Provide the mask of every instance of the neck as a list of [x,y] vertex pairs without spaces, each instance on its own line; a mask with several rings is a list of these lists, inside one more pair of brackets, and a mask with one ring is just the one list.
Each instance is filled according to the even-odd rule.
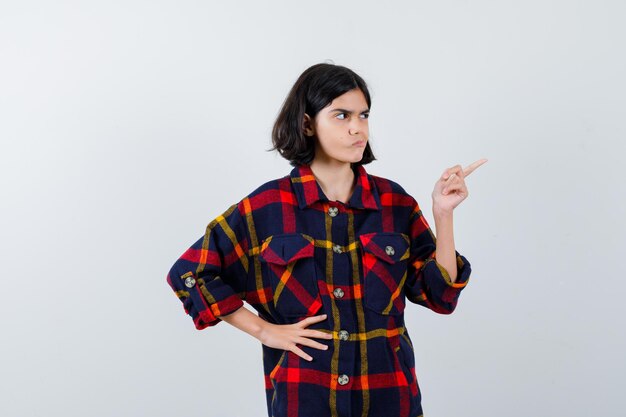
[[328,164],[315,160],[309,165],[317,181],[327,198],[331,201],[339,201],[344,203],[348,202],[353,192],[356,185],[356,173],[352,168],[351,163]]

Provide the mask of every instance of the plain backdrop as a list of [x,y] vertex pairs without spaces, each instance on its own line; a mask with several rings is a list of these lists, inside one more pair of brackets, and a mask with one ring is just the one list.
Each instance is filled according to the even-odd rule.
[[430,192],[443,169],[486,157],[490,160],[466,179],[470,195],[455,211],[455,247],[472,262],[473,274],[453,315],[444,316],[410,303],[406,309],[407,326],[416,344],[416,363],[426,417],[622,416],[625,364],[624,307],[626,83],[626,5],[620,0],[332,1],[21,1],[0,3],[0,226],[2,266],[0,372],[0,416],[245,416],[266,416],[260,342],[225,323],[198,332],[165,280],[171,264],[201,235],[209,221],[264,182],[289,174],[289,163],[270,149],[270,130],[283,100],[299,74],[312,64],[329,60],[357,71],[371,88],[370,142],[378,160],[365,167],[370,173],[395,180],[416,198],[433,228]]

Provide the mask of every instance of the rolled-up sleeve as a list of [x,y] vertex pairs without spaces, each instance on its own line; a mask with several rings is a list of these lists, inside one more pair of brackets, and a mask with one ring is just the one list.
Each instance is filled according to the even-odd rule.
[[229,207],[229,208],[210,222],[202,236],[177,259],[167,274],[167,282],[181,302],[186,313],[190,315],[196,328],[200,330],[217,324],[221,321],[219,317],[233,312],[243,306],[250,261],[248,253],[249,242],[242,201]]
[[412,204],[412,210],[409,223],[410,227],[409,235],[411,240],[410,253],[405,291],[407,297],[410,301],[428,308],[440,314],[451,314],[456,307],[459,296],[468,283],[471,272],[471,266],[467,259],[456,251],[457,278],[453,283],[448,272],[436,259],[436,238],[415,199],[411,198]]

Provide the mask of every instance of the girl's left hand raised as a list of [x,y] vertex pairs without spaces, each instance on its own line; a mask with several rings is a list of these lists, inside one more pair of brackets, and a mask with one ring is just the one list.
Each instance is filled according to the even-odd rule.
[[435,185],[432,195],[433,203],[433,211],[440,213],[452,213],[453,209],[457,207],[469,194],[467,187],[465,183],[465,178],[481,165],[488,161],[484,158],[471,164],[464,169],[459,165],[446,169]]

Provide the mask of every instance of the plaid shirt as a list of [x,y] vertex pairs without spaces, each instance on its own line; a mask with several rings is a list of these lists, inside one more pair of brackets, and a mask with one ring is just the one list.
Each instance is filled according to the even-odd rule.
[[448,273],[435,259],[435,238],[415,199],[392,180],[368,174],[363,166],[353,167],[358,182],[349,202],[331,201],[326,197],[307,164],[293,167],[290,175],[266,182],[209,223],[204,234],[171,267],[166,279],[199,330],[218,324],[220,316],[234,312],[246,301],[268,322],[279,324],[296,323],[305,317],[326,313],[328,319],[307,327],[333,333],[333,340],[314,339],[330,346],[326,351],[297,345],[314,358],[310,363],[289,351],[262,346],[268,414],[273,417],[321,417],[330,416],[415,417],[422,415],[420,388],[416,377],[413,344],[404,323],[405,299],[442,314],[453,313],[460,293],[467,283],[471,270],[468,260],[456,251],[457,280],[451,283]]

